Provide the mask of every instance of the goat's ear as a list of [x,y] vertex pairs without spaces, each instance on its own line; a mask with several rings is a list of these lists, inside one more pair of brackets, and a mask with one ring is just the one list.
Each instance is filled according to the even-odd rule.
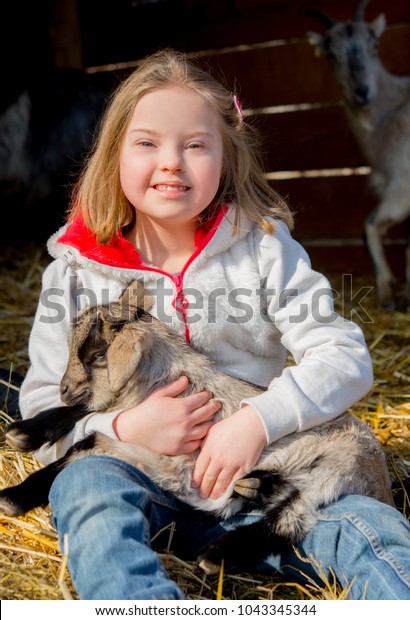
[[316,56],[318,57],[324,54],[324,39],[323,35],[320,34],[315,32],[307,32],[306,35],[309,44],[313,46],[314,46],[315,57]]
[[386,27],[386,19],[384,14],[381,14],[371,22],[370,26],[377,38],[379,38],[384,31]]
[[133,280],[123,292],[119,299],[121,305],[131,309],[131,312],[135,312],[138,308],[146,311],[150,310],[153,304],[152,298],[145,288],[141,280]]
[[134,329],[131,334],[128,329],[124,329],[117,334],[113,342],[107,352],[108,379],[111,390],[115,393],[119,392],[131,378],[136,371],[145,350],[149,345],[150,335],[147,333],[138,334]]

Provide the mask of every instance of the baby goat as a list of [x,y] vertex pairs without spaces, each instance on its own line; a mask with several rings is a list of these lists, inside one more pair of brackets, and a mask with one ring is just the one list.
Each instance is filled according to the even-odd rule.
[[[303,432],[292,434],[265,448],[255,470],[248,476],[238,481],[219,500],[201,499],[190,484],[196,454],[165,456],[94,433],[74,445],[64,457],[29,476],[22,484],[0,491],[0,509],[11,515],[19,515],[38,505],[47,504],[49,489],[56,475],[71,461],[92,454],[115,456],[137,467],[163,488],[196,508],[217,513],[226,517],[244,508],[261,510],[263,515],[259,521],[226,534],[203,552],[199,563],[207,573],[216,572],[223,557],[228,566],[240,568],[259,561],[273,553],[278,553],[286,545],[298,543],[317,522],[319,508],[335,501],[343,494],[367,495],[393,506],[389,477],[383,452],[369,428],[350,415],[344,414],[335,420]],[[69,432],[77,420],[92,411],[111,411],[136,405],[157,389],[185,374],[190,381],[185,394],[208,389],[223,406],[214,418],[227,417],[239,409],[241,399],[261,392],[255,386],[217,371],[209,359],[191,347],[167,326],[148,314],[151,300],[140,281],[130,284],[118,301],[108,305],[84,309],[71,329],[68,366],[61,382],[61,397],[68,406],[44,411],[31,419],[11,424],[6,434],[9,445],[21,451],[35,450],[45,443],[53,444]]]
[[[331,63],[335,77],[340,85],[345,109],[350,127],[365,158],[371,167],[370,186],[379,198],[378,205],[367,218],[365,224],[366,240],[375,269],[378,297],[380,304],[387,307],[394,307],[394,278],[386,258],[382,240],[391,227],[405,221],[410,215],[410,77],[394,75],[388,72],[381,62],[378,53],[379,39],[385,28],[385,18],[382,14],[371,23],[364,21],[364,10],[368,0],[360,0],[353,20],[342,24],[321,11],[311,10],[306,12],[324,24],[327,29],[323,35],[312,32],[307,33],[309,40],[321,52],[325,54]],[[407,246],[405,302],[410,309],[410,245]]]

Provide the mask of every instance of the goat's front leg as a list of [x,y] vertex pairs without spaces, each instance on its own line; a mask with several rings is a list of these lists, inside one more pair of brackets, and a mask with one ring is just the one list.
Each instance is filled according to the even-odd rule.
[[246,499],[251,500],[257,500],[259,496],[261,484],[261,480],[259,478],[251,477],[245,477],[237,480],[233,488],[234,493]]
[[245,477],[237,481],[233,491],[248,500],[244,506],[245,510],[259,509],[266,513],[258,522],[249,525],[241,526],[235,530],[228,531],[217,540],[203,549],[197,559],[198,564],[206,574],[218,573],[222,560],[225,560],[225,567],[243,569],[262,560],[271,553],[279,552],[284,544],[288,544],[289,540],[276,533],[274,528],[277,516],[281,513],[282,509],[298,495],[298,491],[279,472],[263,470],[255,470]]
[[32,418],[15,422],[9,425],[6,431],[6,440],[9,446],[18,451],[26,452],[38,450],[42,446],[47,443],[52,445],[65,436],[71,431],[77,421],[81,420],[89,412],[85,409],[77,406],[61,406],[42,411]]
[[65,456],[35,472],[31,474],[20,484],[4,489],[0,493],[0,511],[9,516],[20,516],[25,514],[30,510],[42,506],[47,506],[49,494],[53,482],[60,471],[70,462],[76,458],[81,458],[83,452],[91,450],[95,447],[96,435],[94,432],[72,446]]
[[208,575],[218,574],[223,560],[226,568],[230,570],[251,570],[270,555],[280,553],[292,543],[285,537],[274,532],[274,524],[264,517],[259,521],[248,525],[240,526],[235,530],[229,531],[213,544],[208,545],[200,554],[197,559],[198,566]]
[[[406,307],[408,312],[410,312],[410,234],[407,240],[406,253],[406,278],[405,299]],[[410,222],[409,225],[410,227]]]
[[385,253],[382,241],[383,236],[390,226],[380,218],[380,214],[378,209],[372,211],[366,220],[365,225],[366,242],[372,259],[376,279],[378,300],[381,305],[389,309],[394,309],[394,288],[395,280],[388,264]]
[[[380,304],[388,308],[394,307],[394,278],[386,259],[385,252],[382,242],[383,237],[392,226],[399,224],[407,220],[410,215],[410,209],[409,188],[395,179],[391,179],[389,183],[383,191],[381,200],[378,206],[368,217],[365,225],[366,239],[368,246],[374,265],[376,277],[378,297]],[[407,274],[409,282],[410,274]],[[410,257],[407,264],[409,266]],[[410,265],[408,269],[410,272]]]
[[30,510],[42,506],[47,506],[49,494],[53,482],[58,473],[63,469],[67,461],[66,457],[64,457],[31,474],[21,483],[12,487],[7,488],[0,491],[0,512],[10,516],[20,516],[25,514]]
[[286,493],[288,493],[289,486],[282,474],[276,471],[259,469],[256,469],[242,478],[238,479],[235,483],[233,489],[233,494],[238,495],[247,500],[245,506],[246,510],[250,510],[264,507],[266,504],[271,502],[274,497],[280,496],[284,488]]
[[265,513],[257,522],[247,525],[241,526],[224,534],[220,538],[203,549],[197,559],[198,564],[206,574],[217,574],[223,559],[225,562],[225,566],[230,569],[242,569],[251,568],[271,554],[280,552],[286,546],[293,543],[292,535],[285,536],[276,531],[276,524],[281,513],[299,497],[299,491],[279,473],[261,470],[251,472],[249,479],[241,479],[240,489],[248,487],[245,481],[249,480],[251,490],[258,486],[257,497],[252,496],[246,505],[246,509],[261,508]]

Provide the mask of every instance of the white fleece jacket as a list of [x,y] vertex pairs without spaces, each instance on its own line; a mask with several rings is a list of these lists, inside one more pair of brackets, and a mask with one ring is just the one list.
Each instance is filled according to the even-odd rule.
[[[277,220],[275,233],[267,234],[241,216],[240,233],[234,236],[232,230],[233,210],[231,206],[221,211],[212,226],[198,235],[196,251],[179,274],[174,275],[143,264],[134,247],[121,236],[110,246],[97,246],[94,237],[81,221],[59,230],[49,241],[49,252],[55,259],[43,273],[43,288],[29,342],[31,366],[21,389],[20,406],[24,418],[32,417],[40,411],[61,404],[58,387],[68,359],[67,336],[71,322],[82,306],[115,300],[131,279],[142,278],[154,299],[152,314],[169,325],[199,350],[212,358],[219,370],[267,388],[261,395],[242,401],[255,408],[264,424],[268,444],[294,431],[302,431],[340,415],[370,390],[373,378],[371,361],[360,327],[334,313],[330,284],[322,275],[312,270],[306,252],[291,236],[285,224]],[[118,412],[106,414],[102,412],[87,415],[63,441],[36,454],[44,464],[62,456],[72,444],[94,429],[115,438],[112,423]],[[296,364],[285,366],[288,351]]]

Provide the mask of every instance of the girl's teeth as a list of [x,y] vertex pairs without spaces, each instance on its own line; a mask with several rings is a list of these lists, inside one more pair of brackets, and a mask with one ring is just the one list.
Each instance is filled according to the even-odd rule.
[[161,185],[157,185],[157,189],[160,191],[171,191],[173,190],[184,191],[187,189],[186,186],[177,186]]

